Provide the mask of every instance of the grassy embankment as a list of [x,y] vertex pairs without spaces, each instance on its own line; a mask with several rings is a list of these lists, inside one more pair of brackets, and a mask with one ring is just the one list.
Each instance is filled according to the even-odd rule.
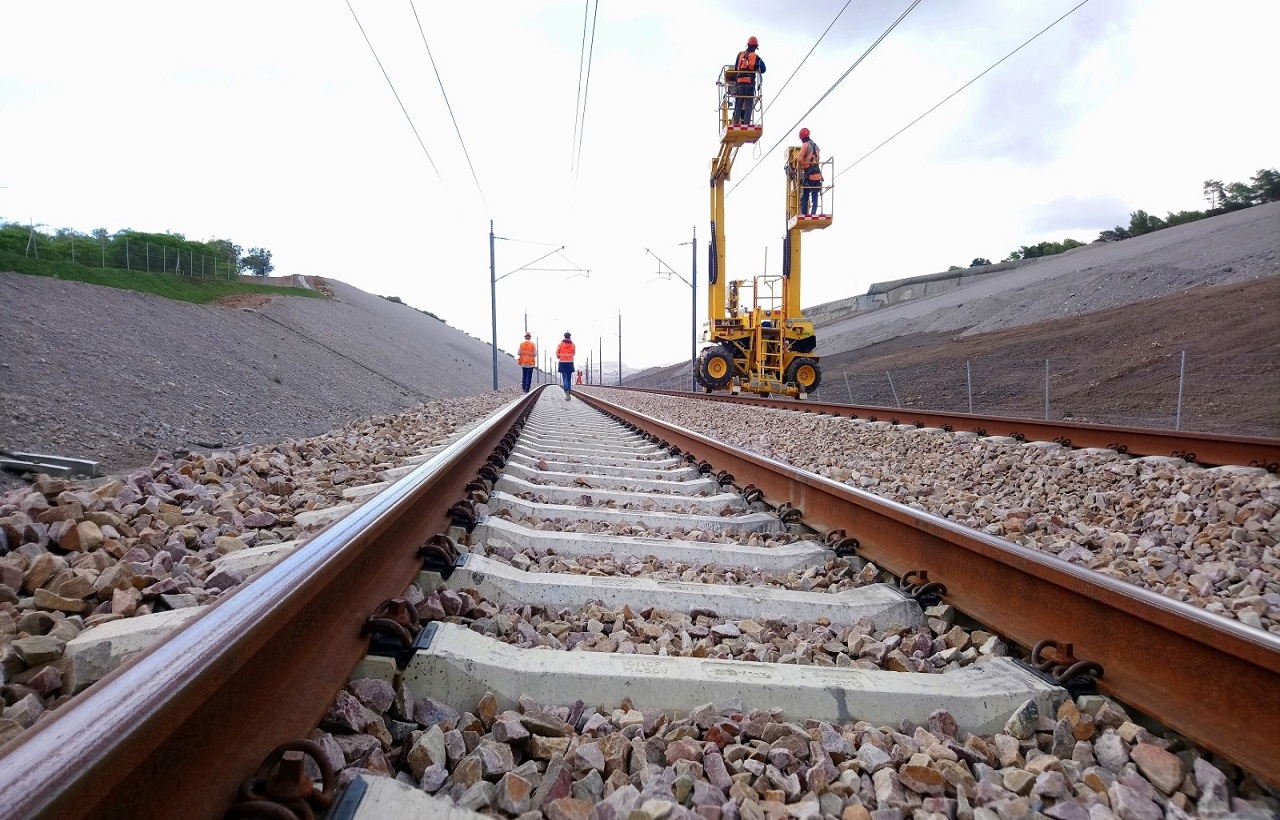
[[207,303],[228,296],[240,294],[267,294],[281,296],[298,296],[324,298],[322,294],[302,288],[280,287],[247,282],[240,279],[219,279],[192,277],[170,273],[152,273],[114,268],[100,268],[88,267],[69,261],[30,258],[21,254],[0,250],[0,272],[13,272],[88,283],[152,294],[180,301],[196,303]]

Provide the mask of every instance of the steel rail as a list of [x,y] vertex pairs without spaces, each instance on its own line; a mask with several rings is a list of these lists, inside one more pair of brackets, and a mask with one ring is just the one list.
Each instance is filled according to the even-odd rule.
[[125,818],[219,817],[235,800],[239,784],[254,773],[276,744],[306,736],[317,724],[369,646],[364,621],[386,599],[402,595],[423,564],[415,551],[435,534],[449,529],[449,507],[465,497],[465,487],[512,426],[530,411],[538,390],[503,408],[451,446],[207,610],[147,652],[132,659],[0,752],[0,813],[7,817]]
[[748,394],[734,395],[657,389],[607,386],[612,390],[626,390],[713,401],[734,403],[846,417],[881,420],[928,427],[947,427],[965,431],[983,430],[986,435],[1024,436],[1027,440],[1064,441],[1076,448],[1094,447],[1114,449],[1118,445],[1131,455],[1184,457],[1199,464],[1212,466],[1231,465],[1263,467],[1275,471],[1280,463],[1280,439],[1083,423],[900,408],[853,405],[805,400],[767,398]]
[[927,569],[930,580],[946,584],[945,601],[1020,645],[1030,647],[1047,638],[1072,643],[1075,656],[1100,663],[1105,671],[1098,687],[1269,782],[1280,783],[1280,735],[1265,715],[1280,715],[1280,638],[1040,553],[878,497],[785,464],[735,448],[592,395],[578,394],[594,407],[645,430],[718,469],[754,483],[770,504],[789,503],[802,511],[804,524],[820,531],[842,529],[858,540],[857,554],[900,576],[913,569]]

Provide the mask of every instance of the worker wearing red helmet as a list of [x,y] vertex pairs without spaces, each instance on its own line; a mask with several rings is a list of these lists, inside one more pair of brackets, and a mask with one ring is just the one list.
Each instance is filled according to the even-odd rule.
[[753,112],[758,90],[758,76],[766,71],[764,62],[757,53],[758,41],[754,35],[748,38],[746,49],[738,54],[735,64],[735,71],[730,72],[731,84],[729,91],[734,97],[733,124],[752,125]]
[[794,166],[794,178],[798,179],[801,188],[800,213],[804,215],[818,214],[819,196],[823,181],[820,163],[820,150],[816,142],[810,138],[810,132],[807,127],[800,129],[798,136],[802,144],[799,152],[795,155]]

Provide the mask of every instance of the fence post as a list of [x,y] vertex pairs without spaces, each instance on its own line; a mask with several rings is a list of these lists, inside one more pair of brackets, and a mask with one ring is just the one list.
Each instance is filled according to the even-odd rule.
[[846,389],[848,397],[847,403],[852,405],[853,401],[850,383],[848,378],[847,371],[841,371],[846,385]]
[[105,238],[100,236],[100,246],[102,254],[102,268],[105,269]]
[[891,374],[886,370],[886,374],[896,405],[900,410],[902,406],[895,388],[892,381]]
[[1050,394],[1050,388],[1049,384],[1050,376],[1050,369],[1049,358],[1045,359],[1045,369],[1044,416],[1045,420],[1049,420]]
[[150,271],[149,264],[150,244],[148,241],[146,244],[146,269],[149,274]]
[[1183,397],[1185,378],[1186,350],[1182,350],[1181,357],[1180,370],[1175,423],[1175,431],[1180,431]]
[[968,396],[968,410],[969,414],[973,415],[973,394],[972,385],[971,364],[970,360],[966,360],[966,369]]
[[128,237],[125,238],[126,256],[126,270],[131,272],[131,265],[129,243]]

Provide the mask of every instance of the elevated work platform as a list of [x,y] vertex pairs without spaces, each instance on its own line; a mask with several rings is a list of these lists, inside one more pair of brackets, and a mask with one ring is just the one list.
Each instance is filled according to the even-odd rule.
[[726,124],[721,131],[721,144],[734,147],[757,142],[763,134],[763,129],[762,125]]
[[833,218],[831,214],[814,214],[812,215],[795,215],[790,217],[788,221],[788,230],[795,229],[802,231],[808,231],[822,229],[828,227],[832,224]]

